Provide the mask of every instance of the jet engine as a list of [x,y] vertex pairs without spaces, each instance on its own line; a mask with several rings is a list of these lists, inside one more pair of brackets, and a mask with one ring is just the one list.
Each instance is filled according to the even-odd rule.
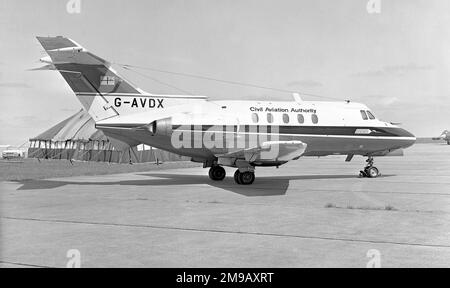
[[172,135],[172,118],[168,117],[170,118],[159,119],[161,120],[156,120],[147,125],[147,129],[154,135],[163,136],[168,136]]

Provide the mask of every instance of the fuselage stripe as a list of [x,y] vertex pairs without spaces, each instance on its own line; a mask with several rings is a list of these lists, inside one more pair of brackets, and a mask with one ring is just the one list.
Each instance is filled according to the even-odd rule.
[[[257,135],[270,135],[274,135],[294,137],[319,137],[342,138],[352,138],[356,139],[360,138],[367,139],[390,139],[399,140],[414,141],[417,139],[414,137],[391,136],[380,136],[358,135],[338,135],[316,134],[285,134],[279,133],[275,134],[271,133],[263,133],[241,132],[230,132],[224,131],[222,132],[214,131],[211,132],[215,132],[227,134],[234,134]],[[185,130],[179,129],[176,131],[182,132],[193,133],[203,133],[206,131],[194,130]]]

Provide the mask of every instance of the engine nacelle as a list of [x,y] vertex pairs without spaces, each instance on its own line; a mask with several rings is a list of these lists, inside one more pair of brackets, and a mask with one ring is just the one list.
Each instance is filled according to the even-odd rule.
[[173,131],[172,128],[172,118],[163,118],[165,119],[156,120],[151,123],[147,126],[149,131],[154,135],[167,136],[171,136]]

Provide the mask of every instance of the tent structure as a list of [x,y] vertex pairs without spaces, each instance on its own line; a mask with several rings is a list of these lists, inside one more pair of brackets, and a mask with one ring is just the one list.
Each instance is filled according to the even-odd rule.
[[94,121],[85,110],[80,111],[59,123],[35,137],[30,139],[30,146],[28,150],[28,158],[34,158],[57,159],[71,159],[85,161],[114,162],[117,163],[132,163],[155,162],[174,161],[189,160],[187,157],[183,157],[142,144],[123,151],[116,150],[108,139],[101,131],[96,129]]

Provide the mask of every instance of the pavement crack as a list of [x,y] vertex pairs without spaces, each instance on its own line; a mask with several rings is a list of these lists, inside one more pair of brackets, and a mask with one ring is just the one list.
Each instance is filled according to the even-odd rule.
[[5,264],[21,266],[27,267],[42,268],[54,268],[56,267],[40,265],[24,263],[15,262],[0,260],[0,264]]
[[356,239],[340,237],[330,237],[307,235],[285,234],[261,232],[242,231],[238,231],[215,229],[207,229],[170,226],[156,225],[134,224],[108,223],[102,222],[68,220],[48,219],[26,218],[2,216],[2,219],[25,221],[33,221],[53,223],[62,223],[90,225],[98,225],[116,227],[146,228],[155,229],[185,231],[196,232],[213,233],[232,234],[247,235],[286,238],[309,239],[314,240],[333,241],[350,242],[361,243],[382,244],[423,247],[444,248],[450,248],[450,245],[414,243],[390,241]]

